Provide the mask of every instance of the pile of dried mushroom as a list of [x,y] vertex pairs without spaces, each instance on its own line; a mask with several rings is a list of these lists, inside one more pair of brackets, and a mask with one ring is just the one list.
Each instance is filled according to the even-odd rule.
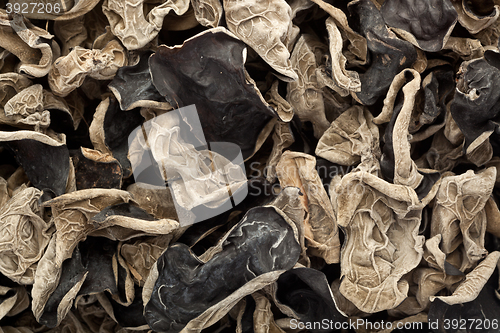
[[[500,264],[500,191],[500,102],[500,0],[82,0],[61,2],[61,12],[21,12],[23,1],[9,0],[0,10],[0,330],[8,333],[153,331],[158,332],[297,332],[293,323],[342,323],[365,318],[367,322],[440,322],[434,331],[453,332],[461,327],[445,327],[446,320],[482,320],[483,331],[499,332],[500,306],[497,268]],[[206,141],[237,144],[245,161],[245,174],[229,171],[224,175],[205,171],[224,156],[194,148],[179,127],[192,128],[189,121],[169,111],[195,104]],[[212,186],[234,189],[246,183],[249,195],[235,207],[205,221],[185,226],[179,218],[201,207],[216,209],[226,201]],[[138,177],[131,166],[141,162],[145,150],[154,161],[147,177]],[[178,177],[172,184],[158,166],[163,166]],[[313,333],[334,330],[334,326],[309,329]],[[147,138],[131,135],[141,126]],[[370,331],[368,325],[357,325],[356,332]]]

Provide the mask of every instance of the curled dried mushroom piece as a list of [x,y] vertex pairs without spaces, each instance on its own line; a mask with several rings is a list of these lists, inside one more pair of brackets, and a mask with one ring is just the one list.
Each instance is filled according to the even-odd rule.
[[404,276],[418,265],[422,257],[424,237],[418,235],[422,210],[425,204],[420,202],[415,192],[407,186],[390,184],[375,176],[363,171],[357,171],[344,176],[331,196],[338,220],[338,225],[344,229],[346,240],[341,253],[341,276],[340,293],[364,312],[372,313],[397,307],[407,296],[409,285]]
[[228,29],[244,42],[251,47],[275,70],[278,77],[285,81],[293,81],[297,80],[297,75],[292,68],[290,61],[290,55],[287,45],[293,29],[292,16],[292,10],[286,1],[282,0],[253,0],[249,1],[225,0],[223,2]]
[[157,332],[176,332],[181,330],[193,319],[200,315],[206,310],[220,302],[237,290],[253,280],[266,273],[290,269],[298,260],[300,249],[295,233],[292,227],[280,213],[273,207],[252,208],[239,223],[219,242],[221,246],[219,251],[214,254],[207,260],[203,260],[192,253],[187,246],[180,244],[175,244],[171,246],[161,255],[156,264],[159,275],[154,285],[151,297],[145,307],[145,315],[149,325]]
[[135,50],[143,47],[156,37],[161,29],[165,18],[172,10],[179,16],[185,13],[189,7],[189,1],[183,0],[168,0],[153,8],[144,16],[149,3],[144,0],[121,1],[113,0],[105,0],[102,6],[103,12],[108,19],[110,24],[112,33],[119,39],[128,50]]
[[38,200],[40,199],[42,193],[38,189],[30,187],[30,188],[19,189],[0,209],[0,223],[2,230],[2,234],[0,246],[0,272],[14,281],[21,284],[33,284],[37,263],[43,255],[45,248],[48,244],[52,233],[51,223],[45,222],[42,218]]
[[127,59],[126,52],[117,40],[111,40],[104,48],[89,50],[78,46],[73,49],[68,55],[61,57],[56,60],[49,73],[48,79],[52,92],[58,96],[65,97],[76,88],[80,87],[87,76],[100,80],[108,80],[113,78],[119,68],[127,64]]
[[472,170],[458,176],[449,176],[443,178],[436,196],[431,223],[431,237],[435,235],[442,235],[440,246],[445,255],[449,256],[455,251],[461,252],[462,259],[454,265],[463,272],[471,267],[486,255],[487,251],[484,247],[484,241],[487,224],[485,206],[493,188],[496,177],[496,169],[491,167],[476,175]]

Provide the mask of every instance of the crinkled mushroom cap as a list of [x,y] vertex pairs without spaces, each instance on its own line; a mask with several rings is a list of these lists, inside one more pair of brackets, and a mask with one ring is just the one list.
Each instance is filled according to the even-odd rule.
[[189,7],[189,1],[183,0],[168,0],[155,7],[145,16],[145,0],[128,0],[124,1],[110,0],[105,0],[102,7],[104,13],[109,21],[113,34],[118,37],[125,47],[129,50],[135,50],[143,47],[156,37],[162,27],[164,19],[172,9],[179,16],[185,13]]
[[357,171],[344,176],[331,194],[333,204],[338,220],[339,226],[343,228],[346,238],[341,253],[341,277],[340,292],[358,308],[364,312],[371,313],[396,308],[407,296],[409,285],[404,276],[418,265],[422,257],[423,252],[424,236],[418,235],[422,209],[434,194],[429,195],[425,202],[420,202],[415,191],[408,186],[391,184],[367,172]]
[[119,68],[127,64],[127,58],[125,50],[117,40],[112,40],[102,49],[94,49],[90,50],[77,46],[67,55],[56,60],[49,73],[48,79],[50,87],[54,94],[62,97],[66,96],[75,89],[81,86],[87,76],[100,80],[105,80],[112,79]]
[[287,48],[287,43],[293,31],[292,14],[292,10],[285,0],[249,0],[245,1],[233,0],[224,0],[223,3],[228,29],[244,42],[251,47],[276,71],[276,75],[282,80],[287,81],[293,81],[297,80],[297,75],[292,68],[289,58],[291,54]]
[[0,238],[0,272],[14,281],[21,284],[32,284],[34,279],[36,264],[42,256],[51,236],[50,228],[51,224],[45,222],[40,215],[39,202],[42,192],[34,187],[29,188],[19,189],[10,200],[6,202],[4,206],[0,207],[0,224],[2,231]]
[[443,48],[457,21],[457,14],[450,1],[451,0],[430,0],[426,1],[414,0],[388,0],[383,3],[381,10],[382,15],[386,24],[393,28],[406,39],[416,46],[427,52],[435,52],[439,51]]
[[366,108],[359,106],[353,106],[344,112],[333,122],[320,139],[316,148],[316,155],[324,158],[331,162],[343,165],[355,165],[362,162],[370,161],[368,168],[372,166],[378,167],[378,162],[376,162],[380,157],[379,129],[373,122],[373,115]]
[[461,175],[444,177],[437,192],[431,222],[431,237],[441,234],[442,238],[440,247],[446,256],[450,254],[463,244],[465,257],[459,268],[463,271],[470,267],[485,256],[487,252],[484,247],[484,243],[487,223],[485,205],[492,192],[496,177],[496,168],[491,167],[475,175],[472,169]]

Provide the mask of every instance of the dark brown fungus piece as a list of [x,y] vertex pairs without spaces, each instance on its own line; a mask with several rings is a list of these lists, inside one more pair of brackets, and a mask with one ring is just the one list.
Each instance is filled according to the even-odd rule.
[[43,201],[56,197],[65,193],[66,186],[70,167],[69,152],[64,141],[64,135],[57,140],[44,134],[32,131],[18,131],[14,132],[0,132],[0,142],[12,150],[18,162],[22,167],[33,185],[44,192],[42,196]]
[[451,115],[465,137],[464,152],[468,154],[475,150],[482,144],[489,139],[498,142],[498,117],[500,110],[500,105],[498,101],[500,98],[500,91],[496,88],[500,83],[500,70],[490,64],[496,64],[495,59],[495,54],[488,55],[489,62],[483,58],[476,59],[469,61],[463,62],[460,68],[458,80],[454,98],[450,106]]
[[253,82],[245,71],[246,46],[223,28],[213,28],[185,41],[183,45],[174,47],[161,46],[155,54],[151,56],[149,61],[153,84],[173,107],[182,107],[195,104],[204,133],[207,142],[231,142],[239,145],[245,159],[253,154],[259,134],[272,117],[276,117],[275,111],[267,104]]
[[122,170],[118,161],[109,155],[100,153],[99,151],[81,147],[80,150],[72,151],[72,161],[75,168],[76,180],[77,189],[104,188],[115,188],[120,189],[122,181]]
[[[277,282],[276,299],[281,303],[291,308],[295,315],[302,322],[320,322],[326,318],[335,322],[343,322],[347,320],[338,310],[326,277],[322,272],[311,268],[307,268],[303,267],[290,270],[281,275]],[[326,332],[322,329],[312,329],[311,332]]]
[[349,3],[349,9],[356,13],[362,35],[366,37],[368,48],[372,56],[372,61],[367,71],[359,75],[361,82],[361,92],[352,93],[352,96],[365,105],[373,105],[379,97],[383,96],[387,91],[395,75],[399,73],[402,69],[410,67],[417,59],[417,52],[412,44],[399,38],[391,31],[387,27],[381,14],[375,5],[369,0],[356,0]]
[[148,61],[152,52],[146,52],[140,55],[140,59],[138,63],[132,66],[126,66],[119,68],[113,80],[108,86],[115,96],[119,103],[122,110],[130,110],[137,107],[148,107],[168,110],[172,108],[159,93],[152,82]]
[[430,1],[408,0],[386,0],[381,7],[381,13],[387,25],[393,28],[399,34],[414,45],[427,52],[435,52],[439,51],[443,48],[457,21],[457,13],[449,0],[434,0]]
[[127,306],[122,305],[111,298],[107,295],[113,311],[113,317],[120,326],[124,328],[128,328],[132,330],[141,330],[150,329],[143,314],[144,308],[143,302],[140,296],[142,294],[142,290],[143,289],[134,284],[135,292],[135,297],[131,304]]
[[212,306],[222,301],[232,293],[241,287],[262,275],[270,272],[290,269],[297,262],[300,252],[300,246],[297,241],[294,230],[284,217],[274,207],[257,207],[250,210],[245,216],[220,242],[220,250],[210,257],[208,261],[203,261],[192,253],[185,244],[176,244],[169,247],[158,260],[156,265],[158,276],[152,291],[151,297],[145,307],[146,320],[152,329],[158,332],[180,332],[188,322],[200,315]]
[[409,127],[409,131],[413,136],[410,142],[415,142],[424,140],[433,135],[440,129],[445,126],[445,118],[447,111],[446,105],[453,96],[455,85],[453,71],[447,66],[442,67],[434,70],[422,79],[422,88],[419,95],[417,95],[416,100],[417,105],[415,110],[412,114],[412,121]]
[[135,129],[143,123],[144,119],[140,114],[140,109],[134,109],[127,112],[121,111],[118,101],[113,96],[103,101],[98,107],[94,116],[90,129],[90,137],[95,149],[102,153],[111,155],[120,163],[123,174],[123,178],[129,178],[132,174],[132,167],[128,155],[128,136]]

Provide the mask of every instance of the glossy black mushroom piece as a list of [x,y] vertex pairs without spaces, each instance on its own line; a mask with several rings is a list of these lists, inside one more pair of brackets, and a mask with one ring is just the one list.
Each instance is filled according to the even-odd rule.
[[14,154],[18,163],[22,166],[31,182],[35,187],[43,191],[42,200],[45,201],[65,193],[70,167],[69,152],[62,136],[54,138],[44,134],[32,131],[17,131],[15,132],[0,132],[0,144],[9,148]]
[[245,44],[237,39],[224,28],[214,28],[197,35],[185,41],[183,45],[174,47],[160,46],[155,54],[150,57],[149,63],[153,83],[157,89],[174,108],[195,104],[207,142],[231,142],[240,146],[245,159],[253,154],[258,136],[261,131],[271,118],[276,116],[274,110],[267,104],[244,68],[247,53]]
[[498,102],[500,98],[500,91],[498,87],[500,83],[500,70],[491,64],[495,64],[495,54],[489,54],[488,61],[484,58],[463,62],[460,68],[458,81],[454,98],[450,106],[451,114],[463,134],[465,138],[464,150],[468,153],[476,148],[490,138],[490,142],[497,137],[500,106]]
[[[328,319],[328,325],[332,322],[341,323],[347,319],[337,310],[331,290],[326,277],[322,272],[311,268],[298,268],[288,271],[281,275],[277,282],[278,286],[276,294],[276,297],[279,302],[291,308],[296,316],[303,322],[323,322],[324,319]],[[312,329],[311,332],[327,332],[334,331],[333,326],[331,330],[324,329]]]
[[208,260],[204,262],[190,251],[189,247],[181,243],[170,246],[157,261],[158,277],[154,285],[150,299],[145,308],[145,316],[148,323],[153,330],[159,332],[180,332],[188,322],[201,314],[210,307],[220,302],[250,281],[265,273],[282,270],[287,270],[293,267],[299,258],[300,248],[292,227],[276,208],[267,206],[252,208],[244,217],[223,239],[218,251]]
[[395,75],[399,73],[402,69],[410,67],[417,60],[417,52],[412,44],[399,38],[391,31],[387,27],[381,13],[373,3],[369,0],[356,0],[349,3],[349,10],[354,13],[358,22],[361,34],[366,37],[368,48],[372,57],[372,61],[367,71],[359,75],[361,82],[361,92],[353,93],[353,96],[360,102],[365,105],[373,105],[379,97],[383,96],[387,91]]
[[431,0],[427,1],[413,0],[386,0],[381,7],[381,13],[387,25],[393,28],[413,44],[423,50],[429,52],[436,52],[441,50],[449,37],[457,21],[457,14],[449,0]]
[[140,55],[139,62],[132,66],[126,66],[119,68],[113,80],[108,86],[115,96],[119,103],[122,110],[130,110],[137,107],[150,107],[154,108],[167,109],[171,107],[159,93],[152,82],[148,61],[152,52],[145,52]]

